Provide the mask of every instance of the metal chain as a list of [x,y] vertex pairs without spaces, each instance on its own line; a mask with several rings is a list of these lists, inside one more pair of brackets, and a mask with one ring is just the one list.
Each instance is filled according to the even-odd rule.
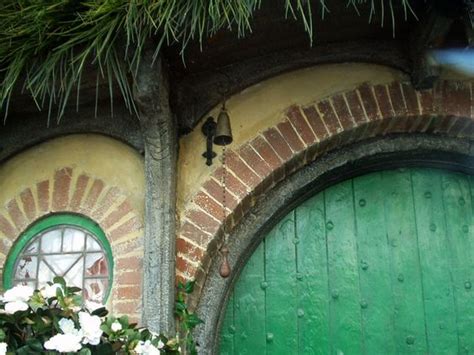
[[226,189],[227,191],[226,184],[226,177],[227,173],[226,158],[226,147],[225,143],[222,147],[222,165],[223,169],[222,178],[222,205],[223,209],[222,213],[223,217],[223,243],[225,246],[227,241],[226,224]]

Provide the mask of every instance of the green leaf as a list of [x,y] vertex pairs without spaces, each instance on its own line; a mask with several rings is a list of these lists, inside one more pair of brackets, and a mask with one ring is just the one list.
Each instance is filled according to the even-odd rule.
[[66,289],[66,282],[64,278],[62,277],[57,276],[53,278],[53,283],[57,283],[61,285],[64,288],[62,289]]
[[188,294],[192,293],[194,289],[195,281],[187,281],[185,285],[184,291]]

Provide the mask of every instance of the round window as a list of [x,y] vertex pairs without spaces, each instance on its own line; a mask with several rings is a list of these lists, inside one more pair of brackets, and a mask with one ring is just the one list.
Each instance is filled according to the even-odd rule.
[[82,288],[84,299],[104,303],[108,296],[110,289],[113,269],[111,248],[103,232],[97,224],[86,218],[74,215],[54,215],[41,220],[28,229],[20,238],[11,251],[5,267],[4,283],[5,289],[18,284],[28,285],[36,289],[43,287],[57,276],[63,277],[69,285]]

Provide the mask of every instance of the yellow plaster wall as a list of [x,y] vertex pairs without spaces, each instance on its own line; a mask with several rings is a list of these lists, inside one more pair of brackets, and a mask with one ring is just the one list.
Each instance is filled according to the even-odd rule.
[[[387,67],[371,64],[346,63],[325,65],[300,70],[275,77],[253,86],[230,98],[226,104],[232,123],[234,141],[230,147],[233,149],[244,143],[268,127],[273,126],[281,120],[285,109],[294,104],[308,104],[312,102],[337,93],[350,90],[365,82],[369,82],[373,84],[383,84],[402,79],[408,80],[407,76],[396,70]],[[217,164],[207,168],[201,155],[205,148],[205,139],[201,132],[202,121],[190,134],[182,138],[180,142],[180,148],[178,184],[178,214],[182,213],[186,205],[200,186],[209,176]],[[219,106],[209,113],[217,118]],[[220,154],[220,147],[214,147],[216,152]]]
[[135,210],[143,219],[144,211],[144,166],[142,157],[130,147],[118,141],[108,137],[95,134],[67,135],[33,147],[22,153],[17,155],[0,166],[0,206],[4,206],[10,199],[18,195],[24,188],[32,186],[37,182],[50,178],[56,170],[65,167],[72,167],[76,171],[82,171],[93,177],[101,179],[109,186],[117,186],[127,195]]

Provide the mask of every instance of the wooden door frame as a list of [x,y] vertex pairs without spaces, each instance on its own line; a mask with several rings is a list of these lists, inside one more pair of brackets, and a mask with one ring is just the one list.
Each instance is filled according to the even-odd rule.
[[220,330],[231,291],[244,266],[267,233],[290,211],[315,194],[339,182],[375,171],[404,167],[422,167],[437,168],[474,174],[474,142],[464,139],[425,134],[402,134],[366,140],[331,152],[294,173],[276,186],[257,203],[234,230],[228,241],[230,251],[231,275],[226,279],[219,277],[220,258],[214,258],[197,307],[197,312],[204,322],[197,330],[195,335],[200,347],[199,352],[203,354],[218,354],[219,348]]

